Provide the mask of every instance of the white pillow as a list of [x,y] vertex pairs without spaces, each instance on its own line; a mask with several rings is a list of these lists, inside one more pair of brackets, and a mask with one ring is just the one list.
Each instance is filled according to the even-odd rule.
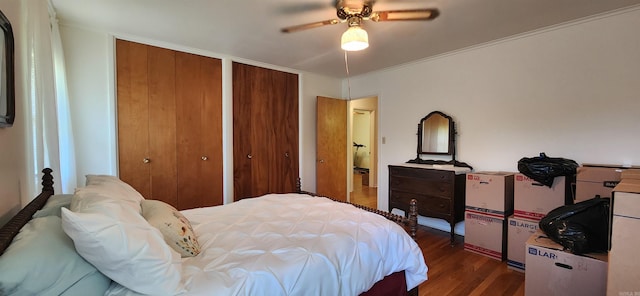
[[80,212],[90,208],[95,204],[98,204],[104,202],[113,201],[132,208],[138,213],[141,213],[141,209],[140,202],[145,199],[136,192],[128,189],[124,186],[115,182],[107,182],[103,183],[95,183],[82,187],[76,189],[69,208],[75,212]]
[[86,175],[86,186],[93,185],[110,184],[117,187],[118,192],[124,196],[133,199],[140,201],[144,200],[144,197],[135,189],[127,183],[119,179],[118,177],[110,175]]
[[64,230],[72,239],[78,253],[86,260],[92,264],[101,272],[122,285],[138,293],[153,295],[173,295],[182,292],[181,277],[181,264],[180,255],[173,250],[164,242],[162,234],[148,223],[142,216],[129,207],[122,206],[116,202],[110,201],[96,204],[80,213],[73,212],[64,208],[62,210],[62,226]]
[[200,247],[196,236],[190,223],[186,217],[170,205],[158,200],[145,200],[141,202],[142,210],[142,215],[151,225],[160,230],[166,243],[172,248],[184,257],[192,257],[200,254]]

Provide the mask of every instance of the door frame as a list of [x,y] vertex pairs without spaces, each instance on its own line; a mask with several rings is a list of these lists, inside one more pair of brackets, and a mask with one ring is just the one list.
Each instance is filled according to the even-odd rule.
[[[378,104],[379,98],[376,94],[372,96],[363,97],[350,100],[348,106],[349,111],[348,128],[348,143],[353,143],[353,112],[356,110],[365,110],[371,112],[371,126],[372,134],[370,137],[370,160],[369,181],[370,187],[378,187],[378,166],[379,154],[378,156],[379,120]],[[350,164],[348,178],[349,178],[348,185],[349,185],[348,190],[349,193],[353,192],[353,153],[349,153],[348,154],[348,163]],[[352,145],[348,145],[350,146],[349,152],[352,152]]]

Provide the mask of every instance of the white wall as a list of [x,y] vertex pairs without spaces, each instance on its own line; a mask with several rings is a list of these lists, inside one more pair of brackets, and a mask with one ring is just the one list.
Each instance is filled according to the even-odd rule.
[[580,163],[640,164],[640,36],[635,29],[640,27],[640,8],[629,10],[529,34],[445,55],[400,67],[357,77],[351,79],[351,92],[353,97],[377,94],[380,101],[380,138],[386,137],[386,145],[379,142],[380,162],[378,207],[385,210],[388,205],[388,174],[387,165],[404,162],[415,157],[417,122],[430,111],[439,110],[453,117],[458,127],[458,159],[468,163],[476,170],[496,170],[517,171],[517,162],[520,158],[533,156],[545,151],[549,156],[570,158]]
[[25,148],[26,129],[25,120],[27,113],[24,106],[25,96],[24,62],[26,58],[24,45],[25,35],[22,24],[24,20],[22,1],[0,1],[0,9],[10,22],[13,30],[15,47],[15,79],[16,117],[13,126],[8,128],[0,128],[0,226],[4,223],[21,208],[22,203],[26,203],[34,196],[29,196],[29,183],[26,170],[27,166]]
[[[78,184],[84,184],[84,174],[110,174],[117,175],[116,116],[115,111],[114,34],[65,24],[60,25],[67,64],[67,72],[77,154]],[[232,110],[231,62],[236,61],[299,74],[300,86],[300,173],[304,190],[315,191],[315,117],[316,95],[338,97],[341,91],[341,80],[313,74],[296,72],[291,70],[221,55],[154,40],[149,40],[134,36],[117,36],[121,38],[162,47],[223,59],[223,128],[224,186],[225,202],[233,202],[232,132]]]

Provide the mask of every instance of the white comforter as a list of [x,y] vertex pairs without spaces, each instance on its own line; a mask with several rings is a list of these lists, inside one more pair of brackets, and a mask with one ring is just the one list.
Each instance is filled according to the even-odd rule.
[[[202,248],[201,254],[191,258],[183,258],[182,281],[187,295],[357,295],[371,288],[375,282],[394,272],[406,270],[407,287],[411,289],[427,279],[427,268],[421,250],[402,228],[381,216],[323,198],[294,194],[273,195],[245,200],[222,206],[181,211],[191,221]],[[106,295],[136,295],[114,283]]]

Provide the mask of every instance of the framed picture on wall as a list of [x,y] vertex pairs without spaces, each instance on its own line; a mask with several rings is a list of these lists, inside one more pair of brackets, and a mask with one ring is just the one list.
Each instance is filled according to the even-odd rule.
[[0,36],[0,127],[7,127],[12,126],[15,118],[15,95],[14,72],[14,38],[11,25],[6,16],[0,11],[0,32],[3,36]]

